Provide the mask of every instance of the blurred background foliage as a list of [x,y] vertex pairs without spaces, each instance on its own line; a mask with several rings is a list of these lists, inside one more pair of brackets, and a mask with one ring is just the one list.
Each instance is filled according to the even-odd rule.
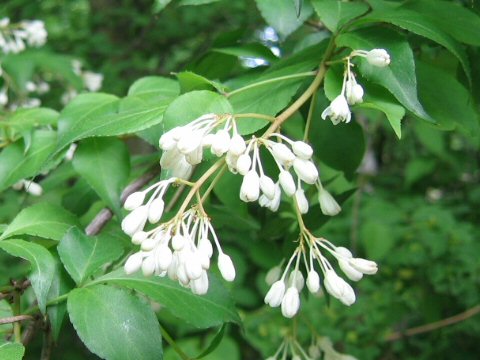
[[[480,286],[480,187],[478,123],[474,133],[441,132],[409,115],[402,124],[402,139],[398,140],[382,114],[366,112],[356,117],[363,130],[362,141],[367,151],[360,170],[347,179],[343,173],[324,164],[322,177],[329,178],[331,187],[336,194],[353,189],[358,191],[344,203],[342,214],[324,225],[317,233],[339,245],[351,247],[359,254],[380,263],[379,275],[362,280],[357,303],[349,309],[334,301],[328,306],[323,298],[305,301],[296,324],[299,337],[307,346],[313,333],[330,337],[339,351],[364,359],[477,359],[480,341],[480,316],[474,316],[449,326],[440,325],[425,333],[388,340],[394,334],[402,334],[409,328],[437,322],[480,305]],[[160,12],[162,1],[142,0],[8,0],[1,3],[0,16],[9,16],[12,20],[39,19],[45,21],[49,42],[40,51],[81,59],[87,68],[104,74],[103,92],[124,95],[134,80],[147,75],[167,75],[188,69],[213,80],[225,80],[246,70],[237,57],[215,52],[210,49],[261,38],[266,26],[253,1],[220,1],[204,6],[180,6],[175,1]],[[267,286],[263,280],[268,269],[280,262],[295,234],[295,221],[286,211],[280,213],[280,219],[261,209],[247,211],[247,205],[232,201],[231,208],[245,208],[242,231],[232,225],[233,210],[213,199],[208,208],[237,267],[238,276],[232,291],[245,323],[243,329],[229,325],[221,345],[205,359],[256,359],[273,353],[290,325],[278,312],[262,305]],[[197,354],[218,331],[202,332],[184,325],[162,313],[162,321],[179,340],[178,345],[188,354]],[[67,321],[52,359],[93,359]],[[283,55],[317,41],[323,36],[305,25],[285,40],[270,39],[263,43],[277,47]],[[5,192],[0,208],[0,223],[9,223],[18,210],[37,200],[12,190]],[[0,278],[3,285],[25,273],[26,266],[1,252],[0,257]],[[480,97],[480,66],[478,48],[468,48],[474,78],[473,85],[477,111]],[[423,61],[433,61],[441,67],[449,68],[453,60],[445,50],[436,48],[425,52]],[[65,197],[65,190],[56,190],[55,179],[67,178],[72,166],[67,164],[53,174],[48,198]],[[54,88],[45,98],[46,104],[58,109],[61,90]],[[27,349],[26,359],[37,359],[41,346],[40,338]],[[427,47],[424,40],[412,35],[409,40],[414,50]],[[480,11],[477,1],[463,1],[473,11]],[[86,189],[84,201],[95,200],[95,193]],[[172,349],[166,349],[165,359],[178,359]],[[227,181],[222,191],[236,193]],[[84,222],[96,213],[93,209],[82,218]],[[0,313],[9,312],[0,301]],[[295,133],[295,128],[287,128],[286,132]],[[80,204],[69,204],[78,211]]]

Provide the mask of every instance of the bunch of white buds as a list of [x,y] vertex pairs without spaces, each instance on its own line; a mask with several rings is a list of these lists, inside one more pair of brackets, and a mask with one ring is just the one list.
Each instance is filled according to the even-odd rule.
[[[145,276],[157,275],[162,277],[167,275],[173,280],[178,280],[181,285],[190,288],[193,293],[200,295],[207,292],[209,284],[207,272],[213,252],[212,239],[218,252],[218,267],[223,278],[228,281],[233,281],[235,277],[235,269],[231,258],[223,252],[214,229],[208,217],[203,211],[195,207],[182,214],[180,218],[176,217],[148,231],[144,230],[147,221],[152,224],[158,223],[162,217],[165,207],[163,198],[169,186],[178,179],[172,178],[167,180],[163,180],[142,191],[131,194],[125,201],[124,208],[131,211],[122,222],[122,230],[132,238],[132,243],[140,246],[140,250],[129,257],[124,266],[125,272],[129,274],[141,270]],[[153,193],[144,205],[146,195],[153,190]]]
[[10,24],[9,18],[0,19],[0,48],[5,54],[12,53],[18,53],[26,49],[26,46],[40,47],[44,45],[48,35],[43,22],[39,20],[25,21],[15,24]]
[[21,179],[23,180],[20,180],[12,186],[13,189],[19,191],[23,189],[28,193],[31,195],[36,196],[41,196],[43,193],[43,189],[40,184],[37,183],[29,180]]
[[[161,158],[160,163],[162,167],[171,171],[173,176],[181,178],[188,178],[191,174],[193,166],[198,164],[202,161],[204,148],[210,148],[211,152],[218,157],[226,155],[227,163],[231,162],[233,158],[242,153],[246,147],[245,141],[238,133],[236,124],[234,118],[230,115],[226,115],[222,116],[214,114],[206,114],[184,126],[175,127],[162,135],[159,141],[160,148],[164,151]],[[214,132],[214,130],[221,125],[224,126]]]
[[334,125],[336,125],[341,122],[350,122],[351,118],[351,113],[349,105],[354,105],[363,102],[364,89],[356,80],[355,75],[351,69],[353,65],[350,60],[354,57],[362,57],[366,58],[369,64],[378,67],[387,67],[390,63],[390,57],[387,51],[383,49],[374,49],[369,51],[361,50],[355,50],[350,55],[345,58],[345,68],[341,92],[322,113],[321,117],[325,120],[328,116]]
[[[358,281],[366,274],[371,275],[376,273],[378,269],[375,262],[359,258],[354,258],[349,250],[343,247],[337,247],[325,239],[321,238],[316,238],[309,234],[305,234],[303,239],[303,243],[296,249],[288,262],[282,275],[273,282],[265,298],[265,303],[273,307],[281,306],[282,314],[288,318],[294,317],[300,307],[300,293],[306,283],[308,290],[314,294],[320,291],[320,277],[314,265],[315,260],[322,273],[324,287],[328,293],[348,306],[352,305],[356,299],[353,289],[344,279],[337,275],[331,264],[322,253],[321,249],[326,250],[337,260],[340,268],[351,281]],[[300,269],[300,262],[302,258],[306,272],[306,281]],[[291,270],[293,263],[296,263]]]

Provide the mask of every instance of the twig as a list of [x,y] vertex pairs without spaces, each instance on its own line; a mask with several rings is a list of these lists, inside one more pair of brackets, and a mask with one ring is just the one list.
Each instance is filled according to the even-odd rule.
[[0,325],[13,323],[22,321],[27,320],[32,320],[33,318],[32,316],[28,315],[19,315],[15,316],[8,317],[2,318],[0,318]]
[[176,343],[170,335],[165,329],[164,327],[160,325],[160,330],[163,338],[174,350],[181,358],[183,360],[191,360],[191,358],[185,353],[181,349]]
[[[90,236],[98,234],[113,216],[113,212],[107,208],[105,208],[100,211],[85,229],[85,233]],[[151,181],[154,177],[158,175],[161,169],[157,168],[145,174],[141,177],[126,187],[122,193],[121,198],[121,203],[123,204],[128,196],[138,190]]]
[[461,313],[435,322],[434,322],[402,331],[393,333],[387,336],[385,340],[388,341],[394,341],[399,340],[405,337],[408,337],[423,333],[430,332],[438,329],[444,327],[466,320],[480,313],[480,305],[477,305]]

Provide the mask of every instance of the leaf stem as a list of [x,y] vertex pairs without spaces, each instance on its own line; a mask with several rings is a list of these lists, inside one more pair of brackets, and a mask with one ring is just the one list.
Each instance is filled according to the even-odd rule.
[[317,96],[317,92],[314,92],[312,96],[307,117],[306,125],[305,125],[303,141],[306,142],[308,141],[309,133],[311,125],[313,114],[315,109]]
[[230,97],[241,92],[260,86],[276,82],[290,79],[314,76],[317,74],[316,71],[309,71],[311,72],[306,72],[288,75],[278,77],[265,80],[261,81],[251,84],[245,86],[234,90],[233,90],[225,95],[228,97]]
[[212,181],[207,189],[201,198],[201,203],[203,203],[215,186],[221,178],[225,172],[226,168],[227,168],[227,164],[225,163]]
[[263,114],[253,113],[245,113],[241,114],[235,114],[234,117],[237,118],[255,118],[262,119],[272,122],[276,121],[275,120],[275,118],[276,117]]
[[162,336],[165,340],[174,350],[181,358],[183,360],[191,360],[191,358],[186,354],[183,351],[176,343],[170,335],[160,323],[159,325]]

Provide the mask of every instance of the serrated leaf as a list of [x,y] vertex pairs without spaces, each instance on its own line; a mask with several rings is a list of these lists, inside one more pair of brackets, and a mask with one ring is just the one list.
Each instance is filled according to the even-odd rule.
[[257,6],[263,17],[269,25],[273,27],[281,36],[285,38],[299,28],[308,17],[313,13],[313,9],[308,2],[303,5],[301,14],[298,17],[294,2],[291,0],[256,0]]
[[429,39],[441,45],[451,52],[460,62],[469,80],[471,81],[471,71],[469,62],[463,47],[451,37],[443,31],[434,23],[422,14],[417,12],[399,8],[389,11],[376,11],[364,17],[358,21],[358,23],[377,22],[387,22]]
[[210,113],[223,114],[233,113],[233,110],[228,100],[223,96],[213,92],[204,90],[199,91],[195,91],[184,94],[175,99],[166,109],[163,122],[165,131],[167,131],[177,126],[184,125],[203,115]]
[[53,125],[57,122],[59,114],[58,112],[52,109],[46,108],[33,108],[29,109],[19,109],[11,114],[13,115],[6,118],[2,121],[1,125],[9,127],[15,131],[19,132],[23,132],[31,129],[31,128],[48,125]]
[[41,202],[30,207],[23,209],[13,220],[0,237],[1,240],[17,235],[31,235],[56,240],[61,240],[64,235],[71,226],[78,225],[77,218],[60,206],[45,202]]
[[47,160],[54,150],[57,136],[55,131],[42,130],[38,130],[33,133],[30,146],[25,154],[24,149],[25,146],[24,141],[20,140],[4,149],[0,154],[0,191],[11,186],[21,179],[27,179],[36,176],[44,167]]
[[123,247],[115,238],[104,236],[97,236],[93,237],[87,236],[84,232],[74,226],[68,231],[60,242],[57,247],[60,258],[66,269],[74,281],[78,284],[82,283],[103,265],[107,263],[115,260],[123,254]]
[[224,92],[224,87],[220,84],[212,81],[202,76],[197,74],[190,71],[185,71],[176,74],[180,85],[181,93],[185,93],[197,90],[209,90],[213,91],[216,90],[220,92]]
[[22,344],[18,343],[7,343],[0,345],[0,357],[1,359],[10,360],[22,360],[25,352],[25,348]]
[[126,184],[130,171],[130,157],[128,149],[124,142],[115,138],[91,138],[81,142],[76,151],[72,163],[74,168],[89,184],[106,204],[118,214],[120,210],[120,199],[122,190]]
[[385,48],[389,53],[391,57],[391,62],[389,66],[384,68],[379,68],[369,64],[366,60],[361,59],[359,68],[362,75],[370,81],[386,88],[405,107],[419,117],[428,121],[433,121],[418,100],[414,58],[411,48],[404,38],[394,31],[383,29],[381,33],[376,29],[371,28],[343,34],[336,39],[339,46],[345,46],[355,49],[363,49],[368,50],[376,48]]
[[45,314],[47,298],[53,280],[55,269],[55,262],[53,257],[49,251],[42,246],[34,243],[16,239],[12,239],[0,242],[0,248],[2,249],[11,255],[22,258],[30,262],[32,267],[32,271],[28,278],[30,281],[38,302],[39,309]]
[[148,76],[137,80],[131,85],[128,91],[128,96],[137,95],[135,96],[150,97],[156,97],[169,98],[177,96],[179,93],[179,85],[175,80],[168,78],[156,76]]
[[133,289],[144,294],[153,300],[163,305],[175,316],[199,328],[204,328],[216,326],[228,322],[240,323],[240,319],[236,311],[232,300],[227,291],[216,277],[209,274],[209,279],[210,283],[208,293],[202,296],[195,295],[188,289],[182,287],[177,283],[167,278],[155,277],[145,277],[140,274],[126,275],[122,268],[94,280],[91,284],[100,283],[109,283]]
[[79,336],[89,350],[102,358],[110,360],[161,360],[163,356],[162,341],[159,327],[155,314],[151,309],[149,305],[127,291],[104,285],[99,285],[91,287],[75,289],[69,295],[67,305],[70,319]]
[[312,0],[312,4],[317,14],[322,22],[330,31],[335,32],[349,21],[365,13],[369,9],[367,4],[359,2],[343,2],[335,0]]

